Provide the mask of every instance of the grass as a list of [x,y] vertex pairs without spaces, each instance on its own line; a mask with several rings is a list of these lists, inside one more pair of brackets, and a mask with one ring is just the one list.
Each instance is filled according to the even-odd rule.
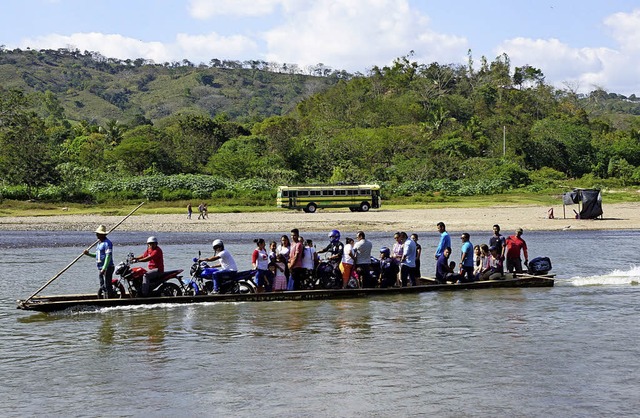
[[[393,210],[427,208],[439,208],[454,207],[463,208],[501,206],[522,206],[526,205],[555,206],[562,204],[562,192],[529,193],[521,191],[515,191],[510,193],[484,196],[433,196],[421,195],[409,197],[398,197],[383,201],[383,208]],[[141,201],[122,201],[97,204],[59,203],[50,203],[27,201],[4,200],[0,205],[0,217],[27,216],[84,215],[91,214],[121,216],[126,215],[138,205]],[[273,204],[266,204],[262,202],[252,202],[244,200],[242,205],[233,204],[233,199],[220,198],[207,201],[209,213],[234,213],[271,212],[280,210]],[[185,214],[188,201],[165,202],[156,201],[146,203],[135,213],[140,214]],[[603,190],[603,205],[607,204],[640,201],[640,190],[628,188],[616,190]],[[197,206],[199,202],[192,201],[193,210],[197,215]]]

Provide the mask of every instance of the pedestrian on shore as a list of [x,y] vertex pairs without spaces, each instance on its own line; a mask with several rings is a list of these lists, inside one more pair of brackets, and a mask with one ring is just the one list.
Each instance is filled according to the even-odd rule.
[[187,219],[189,219],[190,220],[192,216],[192,206],[190,202],[187,207],[187,213],[188,211]]
[[202,202],[198,207],[199,214],[198,216],[198,220],[203,219],[204,219],[204,205]]

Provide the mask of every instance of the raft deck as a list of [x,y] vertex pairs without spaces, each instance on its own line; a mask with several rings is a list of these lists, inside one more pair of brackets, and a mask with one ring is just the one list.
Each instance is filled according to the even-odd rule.
[[167,297],[99,299],[93,294],[37,296],[28,301],[17,300],[17,309],[45,312],[52,312],[66,310],[86,310],[113,307],[160,304],[182,304],[224,302],[254,302],[304,300],[346,299],[374,297],[386,295],[410,294],[427,292],[506,288],[550,287],[554,285],[554,275],[535,276],[529,275],[521,275],[516,277],[499,280],[482,281],[454,284],[440,284],[434,283],[433,279],[421,278],[419,283],[429,283],[410,287],[310,290],[238,294],[221,294]]

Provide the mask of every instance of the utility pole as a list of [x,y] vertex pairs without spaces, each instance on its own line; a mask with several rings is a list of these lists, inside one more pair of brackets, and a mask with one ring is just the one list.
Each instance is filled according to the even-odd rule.
[[506,126],[503,126],[503,157],[506,156]]

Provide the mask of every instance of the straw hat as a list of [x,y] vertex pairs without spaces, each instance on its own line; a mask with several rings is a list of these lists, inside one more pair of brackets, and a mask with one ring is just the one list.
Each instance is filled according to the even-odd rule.
[[107,231],[105,226],[103,225],[99,225],[95,232],[96,234],[107,235]]

